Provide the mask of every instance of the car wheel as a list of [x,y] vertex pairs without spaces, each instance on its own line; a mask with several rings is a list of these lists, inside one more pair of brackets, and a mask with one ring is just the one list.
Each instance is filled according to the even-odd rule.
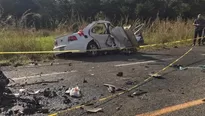
[[98,54],[98,50],[97,52],[98,46],[97,47],[96,43],[92,42],[90,44],[89,42],[87,49],[88,51],[87,52],[89,56],[97,56]]

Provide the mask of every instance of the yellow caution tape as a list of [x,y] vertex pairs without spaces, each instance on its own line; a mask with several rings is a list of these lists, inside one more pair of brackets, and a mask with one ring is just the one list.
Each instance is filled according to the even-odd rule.
[[[64,51],[31,51],[15,52],[0,52],[0,55],[11,54],[47,54],[62,53],[79,53],[82,51],[78,50],[66,50]],[[187,39],[189,40],[184,40],[172,42],[161,44],[155,44],[140,46],[138,47],[142,49],[143,48],[154,47],[160,45],[167,45],[176,43],[180,43],[192,40],[193,39]],[[116,50],[131,49],[136,47],[128,47],[126,48],[107,48],[103,49],[89,50],[86,51],[105,51],[107,50],[108,51]]]
[[[95,103],[98,102],[102,102],[109,99],[119,96],[123,94],[125,94],[125,93],[137,88],[142,85],[146,83],[152,79],[154,78],[150,76],[151,77],[149,77],[142,82],[130,88],[126,91],[115,94],[99,99],[95,101]],[[193,50],[193,47],[191,48],[185,53],[180,57],[174,61],[164,68],[153,75],[156,75],[160,73],[161,73],[166,70],[171,66],[183,58],[189,53]],[[71,108],[70,108],[66,110],[62,111],[52,114],[48,115],[49,116],[57,116],[58,114],[62,114],[67,112],[70,111],[74,110],[79,109],[85,106],[86,105],[82,105],[78,106],[75,107]]]

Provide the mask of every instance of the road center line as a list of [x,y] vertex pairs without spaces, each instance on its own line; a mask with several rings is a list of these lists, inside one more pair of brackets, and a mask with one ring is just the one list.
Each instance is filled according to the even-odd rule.
[[203,100],[205,99],[200,99],[198,100],[197,100],[181,104],[173,106],[168,107],[158,110],[151,112],[146,113],[138,115],[135,116],[158,116],[170,113],[176,111],[177,111],[188,108],[200,105],[205,103]]
[[123,64],[115,65],[115,67],[118,67],[127,66],[140,64],[153,63],[157,61],[146,61],[144,62],[139,62],[131,63]]
[[78,72],[76,71],[71,71],[69,72],[57,72],[45,74],[43,74],[39,75],[41,74],[33,76],[28,76],[16,78],[13,78],[11,79],[15,81],[20,80],[27,79],[38,78],[50,76],[55,75],[67,74],[72,73]]

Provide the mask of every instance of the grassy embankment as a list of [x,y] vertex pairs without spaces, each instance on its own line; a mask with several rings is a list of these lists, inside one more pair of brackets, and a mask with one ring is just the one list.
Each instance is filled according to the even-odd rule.
[[[1,29],[0,32],[0,52],[6,52],[27,51],[51,51],[53,47],[54,39],[57,36],[67,33],[65,30],[61,31],[57,30],[58,31],[44,31],[46,30],[37,31],[14,29]],[[150,27],[146,27],[146,28],[143,33],[146,45],[147,44],[154,44],[171,42],[181,40],[191,39],[193,36],[193,30],[192,21],[190,20],[186,22],[182,21],[183,20],[171,21],[159,21],[157,20],[153,23],[152,23]],[[24,64],[32,60],[44,60],[42,61],[53,59],[53,55],[51,54],[43,54],[45,55],[35,54],[26,55],[20,54],[22,55],[0,55],[0,64]],[[184,44],[188,44],[186,43],[181,43],[180,45]],[[176,46],[176,44],[172,45],[170,46]],[[162,46],[157,46],[160,47]]]

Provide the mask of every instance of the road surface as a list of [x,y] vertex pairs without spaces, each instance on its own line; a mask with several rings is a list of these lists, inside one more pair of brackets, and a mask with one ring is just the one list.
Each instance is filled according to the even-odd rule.
[[[28,65],[20,67],[1,67],[6,76],[13,79],[17,83],[21,85],[24,84],[23,87],[17,85],[11,88],[13,92],[17,92],[21,88],[25,88],[28,90],[39,90],[49,88],[56,91],[59,97],[49,98],[48,99],[47,107],[49,108],[49,114],[55,113],[59,111],[73,107],[86,102],[99,99],[111,95],[112,95],[103,84],[111,84],[126,89],[144,81],[150,73],[159,71],[160,70],[178,58],[191,48],[186,47],[179,48],[175,48],[149,51],[141,51],[137,54],[127,55],[118,54],[94,57],[87,57],[84,55],[78,55],[69,57],[66,59],[58,59],[53,62],[41,63],[37,65]],[[189,68],[186,70],[181,70],[171,67],[161,74],[163,78],[159,79],[155,78],[139,87],[129,92],[115,98],[94,104],[94,106],[103,108],[103,112],[93,113],[94,114],[86,113],[83,109],[79,109],[58,114],[64,116],[133,116],[137,115],[142,116],[154,116],[158,115],[165,116],[205,116],[205,105],[203,101],[205,97],[205,74],[199,66],[201,65],[205,65],[205,58],[204,60],[205,52],[204,53],[205,47],[201,46],[202,47],[195,47],[190,53],[177,63]],[[75,87],[79,86],[83,94],[82,98],[77,99],[69,97],[72,103],[64,104],[62,97],[64,93],[60,92],[62,88],[68,88]],[[130,98],[130,94],[137,91],[144,92],[141,94]],[[32,84],[44,81],[59,81],[57,82],[42,84]],[[117,76],[118,72],[123,72],[123,76]],[[44,115],[42,114],[34,114],[37,115]]]

